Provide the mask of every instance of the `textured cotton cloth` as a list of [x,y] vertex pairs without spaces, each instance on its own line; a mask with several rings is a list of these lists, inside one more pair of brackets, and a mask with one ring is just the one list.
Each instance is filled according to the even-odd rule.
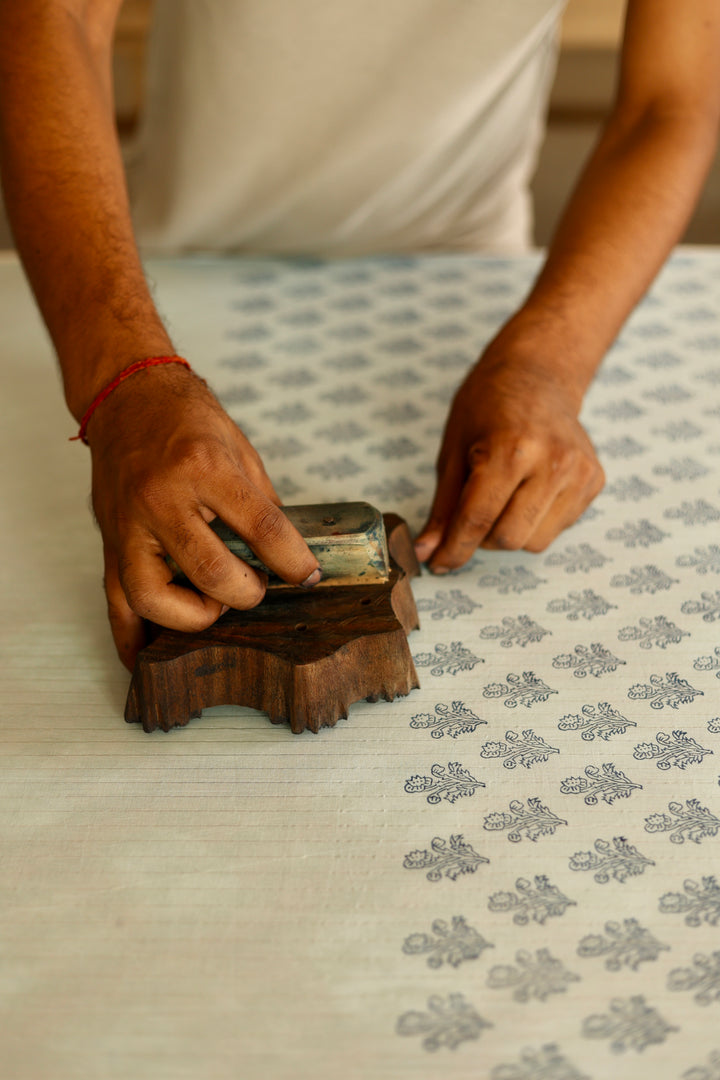
[[[102,544],[85,506],[90,467],[53,377],[50,344],[16,259],[0,260],[0,321],[6,342],[0,380],[5,408],[0,450],[13,465],[0,475],[0,929],[0,1063],[8,1080],[682,1080],[719,1080],[720,1054],[720,250],[676,254],[613,346],[588,394],[582,416],[607,472],[607,486],[580,521],[541,554],[479,550],[466,567],[441,579],[426,573],[412,582],[422,626],[408,637],[421,687],[396,701],[357,702],[335,728],[295,735],[249,708],[221,706],[166,734],[122,721],[129,677],[114,654],[101,586]],[[434,461],[449,399],[480,346],[517,305],[538,269],[539,259],[455,255],[322,261],[223,257],[150,261],[147,269],[180,345],[252,438],[286,504],[366,499],[420,527],[432,498]]]
[[146,250],[236,250],[272,253],[342,255],[446,249],[509,253],[523,250],[529,243],[532,218],[527,184],[534,165],[555,58],[556,31],[562,0],[394,0],[156,0],[150,51],[146,116],[129,168],[137,232]]

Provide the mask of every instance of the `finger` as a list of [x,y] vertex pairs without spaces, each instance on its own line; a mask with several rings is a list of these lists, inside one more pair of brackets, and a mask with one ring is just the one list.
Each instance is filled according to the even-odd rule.
[[123,664],[132,672],[138,652],[146,645],[146,634],[142,618],[130,608],[119,579],[117,554],[106,545],[104,551],[104,585],[106,596],[109,621],[117,653]]
[[518,484],[517,475],[510,473],[499,479],[496,471],[484,466],[475,469],[471,472],[462,490],[458,504],[447,528],[442,542],[433,555],[429,566],[436,574],[460,567],[466,563],[490,532],[512,496]]
[[232,529],[243,539],[263,563],[283,580],[290,584],[310,586],[320,581],[321,573],[318,561],[301,535],[278,506],[266,496],[256,490],[245,488],[233,497],[219,496],[218,491],[228,491],[229,485],[218,484],[207,505]]
[[604,484],[604,474],[599,467],[592,482],[580,490],[576,488],[567,488],[560,493],[523,546],[531,552],[544,551],[557,537],[565,529],[573,525],[584,512],[602,488]]
[[534,476],[521,482],[481,544],[484,549],[517,550],[524,548],[538,528],[555,506],[562,488],[553,477]]
[[[171,571],[165,560],[165,552],[159,542],[148,535],[141,534],[127,539],[125,548],[118,560],[118,575],[126,603],[135,615],[169,628],[189,632],[197,632],[210,626],[222,614],[223,604],[216,598],[173,583]],[[264,588],[260,582],[256,590],[257,599],[246,606],[253,606],[262,598]],[[170,552],[176,563],[179,552]],[[257,577],[247,566],[248,577]],[[230,555],[219,539],[218,544]],[[215,535],[205,527],[210,536]],[[235,560],[241,566],[240,560]]]
[[453,512],[458,503],[465,479],[466,469],[464,455],[459,453],[449,455],[445,461],[441,455],[435,492],[429,517],[415,541],[415,551],[418,559],[423,562],[429,560],[440,545]]
[[[157,538],[157,549],[162,556],[166,552],[199,591],[205,601],[228,606],[238,610],[246,610],[256,606],[264,597],[266,586],[266,576],[251,567],[231,552],[214,531],[209,528],[202,512],[189,512],[184,521],[175,523],[172,528],[159,531]],[[181,594],[195,595],[175,582],[174,589]]]

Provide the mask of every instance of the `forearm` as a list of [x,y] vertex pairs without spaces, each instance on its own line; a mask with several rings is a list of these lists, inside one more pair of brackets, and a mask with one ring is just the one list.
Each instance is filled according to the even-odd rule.
[[560,377],[582,395],[604,355],[633,307],[639,301],[670,251],[683,232],[712,159],[716,135],[712,116],[648,113],[629,120],[619,116],[609,124],[585,170],[557,230],[543,269],[528,299],[504,333],[544,343],[541,352]]
[[111,82],[112,19],[88,27],[63,4],[24,0],[22,5],[0,2],[0,160],[6,204],[16,243],[60,360],[69,408],[78,418],[101,387],[121,369],[139,357],[173,350],[146,285],[132,230],[124,175],[114,124]]

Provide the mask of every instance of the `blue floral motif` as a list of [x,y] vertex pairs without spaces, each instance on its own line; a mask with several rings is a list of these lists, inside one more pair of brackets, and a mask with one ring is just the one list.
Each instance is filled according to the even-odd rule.
[[632,782],[621,770],[617,769],[611,761],[600,766],[590,764],[585,767],[583,776],[569,776],[561,782],[560,789],[562,794],[583,794],[586,805],[597,805],[599,797],[607,804],[612,804],[616,799],[629,797],[633,790],[641,790],[643,785]]
[[439,837],[434,837],[431,842],[430,849],[422,849],[413,850],[404,857],[403,867],[410,870],[422,869],[427,870],[426,879],[434,883],[441,880],[443,876],[453,881],[466,874],[475,873],[480,865],[488,863],[489,859],[478,854],[464,839],[462,834],[453,834],[447,841]]
[[593,741],[597,737],[606,741],[614,735],[623,733],[630,727],[637,727],[636,722],[626,717],[607,702],[602,702],[595,706],[587,704],[582,707],[581,714],[567,715],[558,722],[558,730],[580,730],[583,741]]
[[702,428],[688,420],[681,420],[679,421],[672,421],[668,423],[663,427],[652,429],[652,433],[673,442],[686,441],[690,441],[700,436],[703,432]]
[[696,658],[693,664],[694,669],[698,671],[712,671],[716,673],[716,678],[720,678],[720,646],[716,646],[713,655],[709,655]]
[[584,1020],[582,1027],[582,1035],[588,1038],[610,1039],[610,1049],[617,1053],[630,1049],[640,1052],[649,1046],[663,1043],[669,1034],[680,1030],[665,1021],[656,1009],[647,1005],[643,996],[637,995],[626,999],[618,998],[611,1000],[608,1013],[591,1015]]
[[635,376],[625,368],[618,365],[610,366],[603,364],[600,368],[596,376],[596,383],[601,386],[606,385],[610,386],[617,385],[622,385],[635,380]]
[[630,436],[624,436],[611,439],[598,447],[598,449],[603,456],[611,458],[627,459],[644,453],[647,447]]
[[276,306],[275,302],[270,298],[263,295],[257,296],[249,296],[233,300],[230,306],[234,310],[240,311],[244,314],[249,314],[272,311]]
[[278,493],[285,502],[292,499],[299,494],[302,489],[297,485],[293,479],[287,476],[274,477],[274,485]]
[[687,401],[695,396],[686,388],[678,384],[669,384],[665,386],[659,386],[643,394],[644,398],[663,404],[675,404],[682,401]]
[[332,309],[344,312],[361,311],[366,310],[373,305],[369,297],[363,294],[346,294],[327,301],[327,306]]
[[[281,373],[274,377],[272,381],[281,385],[285,388],[291,388],[296,390],[314,385],[318,380],[318,376],[313,372],[306,368],[298,368],[294,369],[286,369]],[[279,348],[284,348],[289,351],[291,342],[279,343]],[[300,351],[297,347],[297,342],[293,346],[293,351]]]
[[478,780],[465,768],[458,762],[449,762],[446,768],[438,763],[432,766],[430,776],[413,774],[405,783],[404,788],[405,792],[410,794],[421,793],[426,794],[426,799],[429,804],[434,805],[439,804],[443,799],[453,804],[459,798],[473,795],[478,787],[485,787],[484,783]]
[[454,350],[445,350],[429,357],[427,361],[428,364],[441,370],[455,369],[456,368],[463,370],[469,367],[472,357],[461,350],[458,349]]
[[522,566],[506,567],[502,566],[495,573],[486,573],[478,581],[477,585],[483,588],[495,587],[499,593],[506,595],[510,592],[517,593],[535,589],[540,585],[546,583],[546,579],[538,578],[531,569]]
[[259,443],[259,448],[263,456],[270,458],[280,457],[283,458],[292,458],[297,457],[307,451],[307,446],[302,443],[296,438],[290,435],[290,436],[279,437]]
[[682,358],[678,355],[668,350],[663,350],[656,352],[651,352],[638,357],[638,363],[642,364],[652,369],[665,369],[679,366],[682,362]]
[[464,1042],[479,1038],[483,1030],[492,1026],[489,1022],[483,1019],[460,993],[452,993],[446,999],[436,995],[429,998],[427,1004],[427,1012],[411,1011],[405,1013],[397,1020],[396,1033],[405,1036],[423,1036],[422,1046],[426,1051],[433,1052],[442,1048],[454,1050]]
[[445,311],[455,308],[465,307],[467,303],[466,297],[460,293],[438,293],[436,296],[425,301],[425,305],[430,308],[436,308]]
[[688,765],[701,763],[705,756],[713,753],[713,751],[702,747],[694,738],[683,731],[673,730],[670,734],[663,732],[657,733],[655,742],[644,742],[637,745],[634,750],[633,755],[636,760],[654,760],[661,771],[668,771],[672,766],[684,770]]
[[626,662],[616,657],[600,643],[592,643],[589,647],[580,644],[576,646],[572,654],[562,654],[553,658],[553,668],[572,671],[574,676],[578,678],[585,678],[588,673],[596,678],[615,671],[620,664],[624,666]]
[[284,405],[274,410],[267,410],[262,413],[263,418],[274,421],[278,425],[286,426],[295,425],[300,425],[312,419],[315,413],[302,402],[295,402]]
[[379,484],[369,485],[363,489],[363,495],[372,496],[380,503],[399,501],[414,497],[422,491],[413,481],[405,476],[394,478],[390,478]]
[[434,598],[428,598],[417,600],[416,605],[419,612],[430,612],[432,620],[438,620],[446,618],[454,619],[461,615],[471,614],[475,610],[482,606],[474,601],[460,590],[454,589],[448,591],[437,591]]
[[613,837],[612,842],[597,838],[594,843],[594,851],[585,851],[577,852],[570,858],[569,867],[573,871],[584,872],[593,871],[594,880],[600,884],[607,884],[611,878],[623,884],[629,877],[641,875],[648,866],[655,866],[654,862],[641,854],[638,849],[629,843],[625,837]]
[[720,347],[720,335],[714,334],[709,334],[698,337],[692,339],[690,343],[694,349],[713,352],[717,352]]
[[678,507],[669,508],[664,511],[663,516],[671,520],[681,520],[687,527],[712,523],[720,520],[720,509],[710,504],[704,499],[697,499],[693,502],[685,501]]
[[339,422],[316,431],[315,436],[331,442],[346,442],[355,441],[367,437],[368,430],[360,425],[352,421],[346,422]]
[[491,895],[488,901],[488,909],[492,912],[513,912],[513,921],[516,925],[525,926],[531,921],[544,925],[548,918],[562,916],[569,906],[576,906],[576,901],[569,899],[556,886],[552,885],[546,875],[536,875],[533,882],[523,878],[518,878],[515,883],[516,893],[499,891]]
[[705,838],[716,836],[720,827],[720,820],[705,807],[701,806],[697,798],[687,799],[684,808],[681,802],[672,801],[668,805],[669,814],[663,813],[653,813],[645,819],[645,830],[650,833],[663,832],[668,834],[671,841],[676,844],[683,844],[686,839],[698,844]]
[[616,609],[617,605],[612,604],[598,595],[591,589],[586,589],[579,592],[570,592],[566,598],[551,600],[547,605],[547,612],[565,614],[568,621],[577,621],[581,617],[586,620],[590,620],[595,617],[606,614],[612,609]]
[[227,336],[232,339],[244,342],[252,342],[263,341],[271,336],[271,332],[265,324],[257,323],[234,329],[228,331]]
[[386,458],[393,459],[397,459],[417,455],[420,449],[417,443],[405,436],[395,438],[388,438],[384,442],[367,447],[369,452],[378,454]]
[[482,748],[481,757],[485,759],[491,759],[502,760],[504,767],[508,769],[514,769],[518,764],[528,769],[534,764],[546,762],[552,754],[559,754],[559,749],[550,746],[531,729],[525,729],[519,734],[509,729],[505,734],[505,742],[491,741],[485,743]]
[[593,416],[603,416],[612,421],[617,420],[630,420],[638,417],[644,415],[645,410],[632,401],[626,398],[606,403],[604,406],[598,407],[593,411]]
[[592,1080],[588,1075],[579,1071],[560,1051],[556,1044],[547,1044],[537,1051],[530,1048],[523,1049],[518,1062],[498,1065],[491,1070],[490,1080]]
[[668,975],[668,988],[672,991],[694,991],[694,1001],[698,1004],[704,1006],[720,1000],[720,951],[716,950],[709,954],[697,953],[692,959],[691,967],[673,969]]
[[454,739],[460,735],[474,732],[480,724],[487,724],[486,720],[480,718],[461,701],[453,701],[450,706],[441,703],[435,704],[435,714],[418,714],[412,717],[409,727],[416,729],[430,729],[431,736],[436,739],[441,738],[447,735]]
[[614,575],[610,581],[610,586],[628,588],[630,592],[637,595],[645,593],[654,594],[659,591],[666,591],[674,585],[679,583],[679,579],[674,579],[652,564],[648,564],[642,567],[635,566],[626,574]]
[[692,1067],[682,1074],[681,1080],[720,1080],[720,1050],[716,1050],[709,1055],[707,1065]]
[[687,601],[682,604],[681,610],[683,614],[701,614],[704,622],[712,622],[720,620],[720,589],[713,593],[709,592],[702,592],[700,601]]
[[641,963],[657,960],[662,951],[668,951],[671,947],[658,941],[649,930],[645,929],[633,918],[625,918],[622,924],[612,921],[605,923],[605,934],[590,934],[582,938],[577,949],[578,956],[585,958],[605,957],[605,968],[614,972],[621,971],[624,966],[636,971]]
[[347,342],[363,341],[372,336],[372,332],[370,328],[367,324],[360,322],[344,322],[326,330],[326,334],[330,337],[336,340]]
[[580,981],[580,976],[570,971],[545,948],[537,949],[534,957],[528,950],[519,950],[516,954],[516,966],[508,965],[497,965],[491,968],[487,980],[487,985],[493,989],[512,989],[513,1000],[523,1003],[533,1000],[545,1001],[550,995],[565,992],[570,983]]
[[685,637],[690,637],[689,632],[681,630],[665,616],[657,615],[652,618],[646,617],[641,617],[637,626],[624,627],[618,633],[618,641],[637,641],[642,649],[649,649],[654,645],[664,649],[670,644],[677,644]]
[[421,352],[423,348],[423,344],[421,340],[408,336],[403,336],[390,339],[380,343],[379,347],[385,352],[395,356],[400,355],[411,355]]
[[362,471],[362,467],[352,458],[345,454],[335,458],[329,458],[322,462],[311,465],[307,468],[308,473],[316,474],[320,476],[324,479],[344,479],[350,476],[356,475]]
[[379,322],[391,325],[410,325],[421,321],[421,317],[417,310],[411,307],[405,307],[403,308],[394,308],[381,313],[378,317]]
[[661,476],[667,476],[675,481],[691,481],[708,474],[710,470],[705,466],[690,457],[671,459],[666,465],[658,465],[653,468],[653,474]]
[[392,426],[400,424],[413,422],[421,418],[423,414],[412,402],[401,402],[390,405],[383,410],[379,410],[378,414],[387,424]]
[[225,408],[228,409],[235,405],[247,405],[254,404],[263,399],[264,395],[257,386],[251,383],[245,383],[243,384],[235,384],[231,387],[222,391],[218,391],[218,396]]
[[352,351],[350,352],[343,352],[328,358],[323,361],[323,365],[339,372],[356,372],[361,369],[367,368],[371,363],[365,354],[361,352]]
[[676,710],[680,704],[686,704],[692,702],[695,696],[703,696],[703,692],[694,688],[676,673],[667,673],[664,678],[660,675],[651,675],[649,684],[637,684],[630,688],[627,695],[629,699],[649,701],[650,707],[657,710],[668,706]]
[[253,371],[268,365],[269,361],[261,352],[253,351],[243,351],[232,356],[220,360],[219,365],[227,368],[233,371]]
[[697,929],[704,923],[714,926],[720,925],[720,885],[714,876],[704,876],[699,883],[691,879],[686,879],[683,884],[683,892],[669,892],[660,897],[659,907],[660,913],[683,914],[686,925]]
[[476,656],[459,641],[448,643],[436,643],[434,653],[424,653],[416,654],[413,658],[416,665],[420,667],[430,667],[430,675],[439,676],[444,674],[455,675],[463,671],[472,670],[477,663],[485,663],[482,659]]
[[558,817],[536,797],[527,798],[527,805],[518,800],[512,800],[509,805],[509,812],[492,812],[484,818],[484,828],[488,831],[506,831],[508,840],[514,843],[520,842],[523,837],[535,842],[542,836],[553,835],[559,826],[569,824],[566,820]]
[[710,544],[707,548],[697,547],[694,550],[694,554],[690,554],[681,556],[676,560],[676,565],[683,568],[687,567],[695,569],[697,573],[703,575],[709,573],[715,573],[720,574],[720,545],[714,544]]
[[614,482],[606,486],[603,493],[611,496],[620,501],[630,501],[635,502],[640,499],[656,493],[657,488],[635,475],[627,477],[621,477]]
[[501,646],[508,648],[514,644],[524,647],[528,644],[537,642],[552,632],[540,627],[529,615],[520,615],[516,617],[505,616],[501,625],[483,627],[480,632],[480,637],[484,639],[498,640]]
[[570,545],[562,551],[552,553],[545,560],[545,565],[552,567],[561,567],[568,573],[586,573],[593,569],[600,568],[610,560],[603,554],[586,543],[578,545]]
[[636,522],[626,522],[623,527],[610,529],[606,533],[606,539],[613,541],[621,541],[627,548],[644,547],[659,543],[670,534],[664,532],[646,519],[642,519]]
[[351,405],[368,400],[370,395],[365,388],[357,384],[349,385],[345,384],[339,386],[335,389],[324,393],[319,396],[324,400],[334,405]]
[[439,918],[432,923],[430,934],[422,933],[415,933],[406,938],[401,949],[405,955],[423,955],[427,957],[427,965],[433,969],[438,969],[446,963],[457,969],[465,961],[478,959],[485,950],[494,947],[479,932],[469,925],[463,916],[453,916],[450,925]]
[[506,677],[506,684],[494,683],[486,685],[483,690],[483,697],[488,698],[502,698],[505,706],[512,709],[520,705],[529,708],[534,704],[546,701],[550,695],[558,693],[532,672],[527,671],[520,674],[509,673]]

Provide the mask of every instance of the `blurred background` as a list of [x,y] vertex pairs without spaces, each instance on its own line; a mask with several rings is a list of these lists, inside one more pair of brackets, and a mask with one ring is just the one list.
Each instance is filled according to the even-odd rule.
[[[535,241],[540,246],[546,245],[575,180],[594,142],[600,125],[612,101],[625,0],[569,0],[563,23],[558,69],[551,97],[548,129],[533,185],[536,216]],[[129,139],[136,127],[142,110],[144,57],[153,0],[125,0],[118,23],[114,61],[118,128],[123,139]],[[718,153],[699,204],[684,238],[687,243],[720,244],[720,157]],[[0,247],[11,246],[11,238],[0,206]]]

